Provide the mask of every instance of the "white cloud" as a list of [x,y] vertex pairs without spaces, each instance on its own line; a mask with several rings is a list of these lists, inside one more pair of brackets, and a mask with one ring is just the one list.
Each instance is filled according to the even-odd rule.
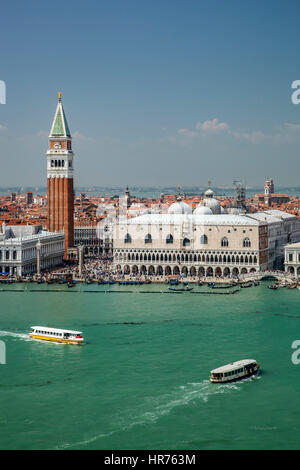
[[246,132],[234,131],[230,131],[230,134],[235,137],[233,138],[244,140],[255,144],[267,139],[271,137],[266,135],[260,131]]
[[283,124],[290,130],[299,132],[300,130],[300,124],[287,123]]
[[189,137],[196,137],[198,136],[198,132],[193,131],[185,128],[182,128],[177,131],[177,132],[180,136],[181,135]]
[[0,131],[5,131],[9,129],[7,127],[0,124]]
[[[186,138],[185,140],[203,137],[206,138],[212,135],[221,134],[230,136],[237,140],[245,141],[251,144],[259,144],[263,142],[267,142],[275,144],[280,144],[292,142],[300,136],[300,124],[286,123],[284,125],[278,126],[273,133],[267,134],[260,130],[250,131],[238,129],[231,129],[229,125],[225,122],[220,122],[219,118],[214,118],[211,120],[207,120],[203,122],[197,122],[194,129],[182,128],[177,131],[177,135]],[[177,137],[178,141],[181,140]]]
[[73,138],[79,140],[84,141],[88,141],[93,142],[96,141],[92,138],[86,136],[82,134],[77,131],[75,131],[72,135]]
[[219,118],[215,118],[211,120],[207,120],[203,123],[199,122],[195,126],[198,131],[209,132],[213,132],[213,133],[225,131],[229,130],[229,126],[227,123],[223,122],[219,122]]
[[224,122],[220,122],[218,118],[214,118],[211,120],[207,120],[202,123],[201,122],[197,122],[194,129],[182,128],[177,131],[177,134],[189,138],[204,137],[207,135],[219,133],[224,132],[229,132],[229,125]]

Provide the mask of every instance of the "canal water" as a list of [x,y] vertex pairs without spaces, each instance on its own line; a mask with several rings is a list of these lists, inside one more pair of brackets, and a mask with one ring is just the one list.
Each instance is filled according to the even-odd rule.
[[[17,284],[0,286],[0,339],[6,346],[6,364],[0,365],[0,449],[300,449],[300,366],[292,363],[292,342],[300,338],[300,291],[280,289],[274,291],[267,288],[268,282],[257,287],[243,289],[235,295],[196,295],[191,293],[171,294],[164,285],[136,286],[77,286],[71,289],[58,285]],[[261,365],[261,374],[254,378],[226,385],[211,384],[208,379],[211,369],[243,358],[255,358]],[[83,346],[54,344],[30,340],[27,335],[30,327],[37,325],[81,330],[87,343]],[[196,286],[192,292],[203,292],[208,288]]]

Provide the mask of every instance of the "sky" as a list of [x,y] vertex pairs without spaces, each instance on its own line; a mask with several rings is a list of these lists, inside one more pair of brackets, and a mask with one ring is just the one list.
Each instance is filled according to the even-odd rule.
[[0,186],[46,186],[46,154],[49,134],[57,103],[57,92],[61,90],[63,103],[73,141],[75,156],[75,186],[162,186],[166,185],[203,186],[211,179],[213,186],[232,185],[233,180],[243,180],[249,186],[263,186],[266,177],[273,177],[276,186],[299,186],[300,106],[292,103],[292,82],[300,78],[299,46],[300,42],[300,0],[114,0],[56,1],[12,0],[1,3],[0,50],[0,79],[6,83],[6,104],[0,104]]

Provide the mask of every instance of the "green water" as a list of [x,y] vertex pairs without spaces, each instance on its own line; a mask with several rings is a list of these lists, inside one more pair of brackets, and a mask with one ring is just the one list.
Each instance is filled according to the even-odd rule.
[[[17,292],[16,289],[28,289],[24,284],[5,286],[10,292],[0,291],[0,339],[6,343],[7,365],[0,365],[0,449],[300,449],[300,367],[291,362],[291,343],[300,337],[299,291],[282,289],[275,291],[267,289],[267,283],[256,287],[244,289],[232,296],[158,293],[166,286],[102,286],[92,285],[70,289],[63,286],[27,285],[38,292]],[[254,358],[261,364],[262,372],[258,377],[227,385],[211,384],[208,379],[210,370],[229,362],[244,358]],[[52,344],[30,340],[26,335],[31,325],[44,325],[82,330],[86,341],[85,346]],[[205,289],[196,286],[194,291]]]

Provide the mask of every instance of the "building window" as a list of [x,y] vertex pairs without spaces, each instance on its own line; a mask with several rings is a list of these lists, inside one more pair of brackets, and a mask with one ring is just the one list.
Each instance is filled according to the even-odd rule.
[[248,237],[244,239],[243,242],[243,247],[251,247],[251,242],[249,238]]
[[200,238],[200,244],[207,244],[208,242],[208,238],[204,233]]
[[9,251],[6,251],[5,259],[8,260],[9,260]]
[[292,262],[293,260],[293,255],[291,252],[288,256],[289,262]]
[[183,241],[183,247],[190,246],[190,240],[187,238],[186,237]]
[[124,239],[124,243],[131,243],[132,240],[130,235],[131,234],[127,233]]
[[173,244],[173,237],[170,233],[166,238],[166,243],[169,244]]
[[152,239],[151,234],[148,233],[145,237],[145,242],[146,244],[151,243],[152,243]]
[[17,258],[17,252],[15,249],[13,252],[13,260],[16,260]]
[[224,247],[228,247],[229,243],[228,244],[228,239],[225,237],[223,237],[221,241],[221,246]]

